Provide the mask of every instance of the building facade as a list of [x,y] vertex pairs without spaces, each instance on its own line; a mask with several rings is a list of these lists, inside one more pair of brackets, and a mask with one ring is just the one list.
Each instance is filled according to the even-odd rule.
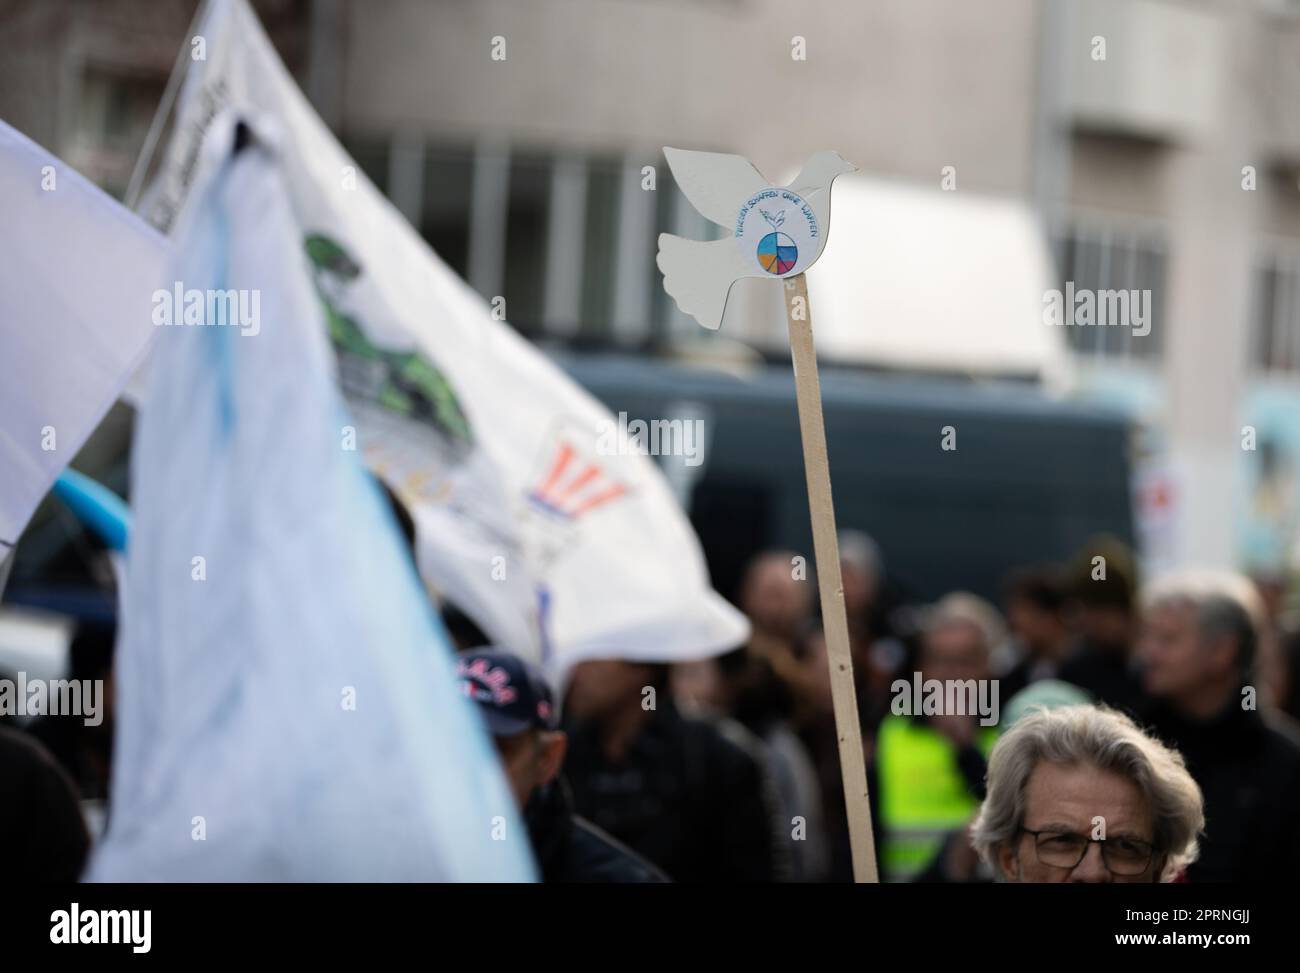
[[[1020,200],[1040,218],[1062,288],[1147,294],[1150,326],[1065,327],[1079,394],[1115,402],[1130,411],[1142,432],[1139,506],[1156,560],[1243,563],[1265,572],[1289,567],[1296,537],[1300,426],[1300,5],[1292,0],[885,0],[869,3],[757,0],[258,0],[254,5],[286,62],[361,165],[441,255],[486,297],[504,296],[511,323],[537,341],[673,351],[704,338],[662,292],[654,263],[655,235],[666,230],[703,238],[713,232],[677,193],[658,149],[667,145],[743,153],[776,183],[791,177],[810,150],[831,146],[875,177],[921,187]],[[194,0],[53,0],[0,5],[0,115],[121,196],[195,10]],[[783,336],[744,317],[712,341],[780,357]]]

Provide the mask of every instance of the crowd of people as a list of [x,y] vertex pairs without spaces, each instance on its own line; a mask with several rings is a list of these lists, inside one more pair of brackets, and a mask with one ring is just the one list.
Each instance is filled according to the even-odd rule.
[[[1297,639],[1281,600],[1240,575],[1179,572],[1142,588],[1129,550],[1109,538],[1090,544],[1073,563],[1025,567],[1004,580],[1001,609],[969,592],[953,592],[928,605],[886,603],[882,558],[869,537],[848,531],[841,542],[845,594],[880,873],[888,881],[1262,881],[1300,865],[1300,841],[1290,823],[1300,811],[1300,736],[1296,728]],[[754,626],[749,644],[717,658],[667,666],[612,659],[580,663],[569,678],[562,713],[569,751],[554,779],[576,813],[677,881],[847,881],[853,873],[824,640],[815,589],[794,552],[768,551],[753,558],[736,599]],[[944,685],[993,687],[994,713],[910,708],[910,687],[932,680]]]
[[[952,592],[925,606],[885,596],[887,574],[878,548],[867,536],[850,530],[841,537],[842,572],[879,867],[885,881],[1262,881],[1300,867],[1300,836],[1291,824],[1300,811],[1300,642],[1279,591],[1231,574],[1179,573],[1141,587],[1130,552],[1110,539],[1092,543],[1070,564],[1025,567],[1004,580],[1000,607],[969,592]],[[850,839],[816,584],[793,551],[764,551],[751,560],[735,600],[753,624],[749,643],[717,658],[671,664],[607,658],[579,662],[556,687],[533,665],[482,638],[469,619],[447,610],[461,685],[481,710],[526,823],[544,882],[808,882],[852,880]],[[30,835],[29,878],[70,880],[78,875],[91,844],[82,808],[109,799],[112,707],[96,728],[50,717],[0,731],[0,831]],[[73,644],[77,675],[111,681],[112,631],[86,626]],[[913,687],[932,683],[966,689],[930,706],[914,707]],[[977,698],[992,705],[977,710],[952,701]]]

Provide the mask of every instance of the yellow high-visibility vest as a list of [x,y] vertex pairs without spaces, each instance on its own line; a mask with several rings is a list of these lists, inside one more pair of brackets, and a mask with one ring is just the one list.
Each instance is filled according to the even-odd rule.
[[[979,800],[971,793],[957,763],[955,747],[949,738],[918,720],[891,714],[881,724],[877,740],[877,774],[880,792],[880,819],[883,832],[882,869],[886,881],[909,881],[928,866],[948,833],[966,823],[979,806]],[[996,727],[981,727],[974,743],[987,758],[998,736]]]

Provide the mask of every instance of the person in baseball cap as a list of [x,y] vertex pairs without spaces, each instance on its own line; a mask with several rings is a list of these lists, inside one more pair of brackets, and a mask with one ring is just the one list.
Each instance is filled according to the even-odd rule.
[[463,692],[476,703],[496,744],[510,786],[523,813],[544,882],[664,882],[668,879],[653,865],[572,811],[572,799],[561,772],[567,747],[567,735],[560,729],[551,687],[537,669],[511,653],[495,648],[480,648],[459,654],[456,672]]

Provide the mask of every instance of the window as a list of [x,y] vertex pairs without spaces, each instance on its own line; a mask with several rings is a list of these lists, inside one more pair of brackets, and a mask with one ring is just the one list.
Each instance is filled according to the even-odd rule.
[[1085,289],[1095,292],[1115,290],[1150,292],[1150,333],[1137,337],[1132,327],[1120,326],[1065,327],[1065,334],[1071,348],[1078,354],[1116,359],[1153,361],[1159,358],[1163,344],[1166,293],[1167,251],[1163,232],[1159,229],[1124,225],[1075,223],[1057,236],[1054,247],[1060,288],[1065,292],[1072,281],[1076,293]]
[[616,159],[592,159],[589,164],[581,312],[581,334],[585,337],[606,337],[611,331],[610,319],[613,309],[613,286],[615,274],[615,256],[621,168]]
[[343,137],[342,141],[345,149],[357,164],[362,173],[382,192],[388,192],[389,166],[389,142],[385,139]]
[[507,304],[508,318],[517,328],[531,333],[540,326],[544,316],[544,289],[551,166],[549,157],[512,153],[510,165],[507,216],[504,293]]
[[473,182],[474,152],[470,146],[458,147],[428,144],[424,151],[424,173],[421,212],[418,230],[438,255],[462,277],[467,276],[468,268],[470,212]]
[[67,154],[69,163],[119,199],[124,195],[136,160],[162,95],[166,79],[90,67],[84,75],[80,89],[75,139]]
[[1252,360],[1256,366],[1266,371],[1289,372],[1300,370],[1300,304],[1297,299],[1300,282],[1300,251],[1287,247],[1279,247],[1268,251],[1256,265],[1252,290]]
[[[626,206],[645,202],[640,196],[630,200],[629,178],[641,179],[641,162],[616,154],[589,154],[562,149],[552,152],[498,145],[496,161],[469,143],[436,143],[414,134],[386,139],[351,137],[346,146],[363,170],[412,220],[427,243],[456,273],[468,279],[474,233],[500,234],[502,252],[485,278],[506,297],[507,321],[528,335],[591,342],[665,342],[684,332],[701,333],[693,321],[686,321],[663,291],[654,258],[658,234],[665,231],[703,239],[726,235],[684,203],[665,166],[659,163],[657,188],[648,212],[624,212]],[[626,286],[633,274],[630,304],[645,304],[640,310],[625,306],[622,334],[614,327],[619,286]],[[633,240],[619,233],[625,219],[631,220]],[[476,223],[476,199],[485,207]],[[498,160],[506,160],[504,169],[492,168]],[[487,182],[476,187],[476,175]]]

